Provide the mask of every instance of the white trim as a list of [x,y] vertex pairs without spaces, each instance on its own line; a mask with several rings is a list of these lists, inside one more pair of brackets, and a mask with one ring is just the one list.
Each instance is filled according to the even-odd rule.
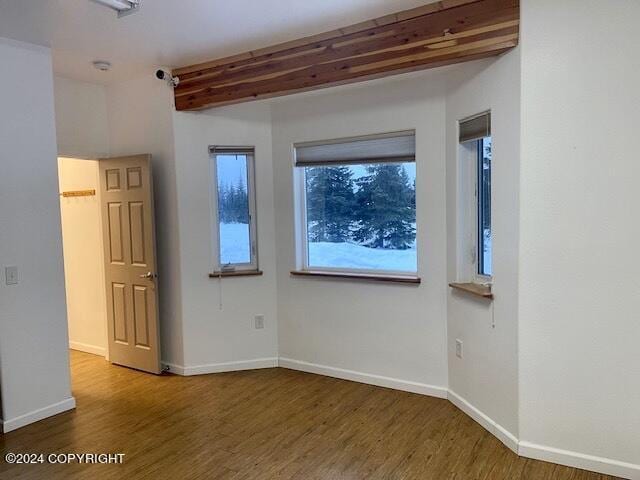
[[210,200],[212,237],[215,241],[213,255],[213,271],[222,272],[226,268],[231,271],[249,271],[258,270],[259,266],[258,250],[257,213],[257,203],[255,173],[255,147],[238,147],[239,150],[251,148],[252,153],[237,153],[236,156],[244,154],[246,161],[247,185],[249,224],[250,261],[245,263],[222,264],[221,253],[222,255],[220,222],[218,205],[219,197],[219,188],[217,175],[218,155],[233,155],[232,151],[216,153],[214,146],[209,146],[210,184]]
[[497,438],[506,446],[515,453],[518,453],[518,446],[519,442],[516,436],[493,420],[487,415],[475,407],[468,401],[449,389],[447,398],[457,407],[469,416]]
[[30,424],[72,409],[76,408],[76,402],[73,396],[62,401],[33,411],[8,420],[3,420],[1,424],[3,433],[7,433]]
[[[343,267],[331,267],[310,265],[309,260],[309,239],[307,213],[306,169],[312,166],[295,165],[296,159],[296,154],[294,145],[292,154],[293,162],[294,198],[294,222],[296,270],[307,271],[314,271],[331,273],[364,274],[410,277],[414,277],[418,275],[418,264],[415,270],[405,271],[381,269],[374,269]],[[419,254],[417,243],[417,229],[416,232],[416,254]],[[414,162],[399,162],[402,163],[416,163]],[[387,162],[390,163],[399,163],[397,162]],[[407,133],[412,131],[404,131]]]
[[309,260],[308,237],[306,185],[306,168],[295,168],[295,147],[294,149],[294,176],[296,184],[294,191],[294,201],[298,208],[296,217],[298,221],[295,225],[296,241],[296,252],[300,252],[296,259],[296,268],[302,270],[308,268]]
[[520,440],[513,434],[475,407],[465,399],[449,389],[448,399],[514,452],[520,456],[600,473],[624,478],[640,480],[640,465],[623,462],[608,458],[600,457],[534,444],[530,442]]
[[181,365],[176,364],[164,361],[161,361],[161,366],[164,372],[165,371],[174,374],[182,376],[185,376],[185,367]]
[[185,366],[174,364],[167,362],[162,362],[163,366],[169,367],[169,372],[184,376],[229,372],[245,370],[250,370],[268,368],[274,368],[278,366],[278,357],[270,357],[268,358],[263,358],[248,360],[220,363],[191,366]]
[[607,458],[584,454],[535,444],[525,441],[520,441],[518,454],[523,457],[535,459],[609,475],[631,479],[640,479],[640,465],[615,460]]
[[[619,477],[640,480],[640,465],[535,444],[525,441],[520,441],[514,435],[453,391],[442,387],[322,365],[281,357],[271,357],[258,359],[192,366],[183,366],[162,361],[163,366],[168,366],[171,373],[186,376],[279,367],[285,368],[414,393],[447,399],[482,426],[510,449],[520,456]],[[0,420],[0,430],[6,433],[43,419],[76,408],[75,398],[71,397],[63,401],[6,421]]]
[[[443,387],[434,386],[415,382],[332,367],[281,357],[271,357],[258,359],[194,366],[182,366],[165,362],[161,364],[170,367],[170,372],[185,376],[246,370],[280,367],[388,388],[447,399],[477,422],[509,448],[520,456],[619,477],[640,480],[640,465],[535,444],[525,441],[520,441],[510,432],[456,393]],[[62,401],[6,421],[0,420],[0,431],[7,433],[27,425],[75,408],[76,402],[74,396]]]
[[92,354],[98,355],[106,358],[107,348],[83,343],[69,340],[69,347],[70,349]]
[[333,377],[377,386],[399,390],[441,398],[447,398],[447,389],[443,387],[430,385],[412,381],[382,376],[311,363],[288,358],[280,357],[278,364],[280,367]]

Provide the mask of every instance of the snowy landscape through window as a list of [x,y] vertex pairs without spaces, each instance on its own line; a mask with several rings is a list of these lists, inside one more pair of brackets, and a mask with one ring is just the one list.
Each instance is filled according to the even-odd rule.
[[417,272],[416,231],[416,184],[415,137],[413,132],[402,132],[397,134],[391,134],[296,146],[296,165],[302,178],[304,207],[304,268],[314,270],[337,270],[413,274]]
[[253,186],[253,150],[249,149],[225,147],[215,147],[212,157],[213,161],[212,175],[216,200],[216,221],[218,244],[217,254],[220,270],[224,271],[240,269],[257,269],[255,237],[255,208]]
[[473,262],[475,271],[474,275],[481,283],[492,277],[492,255],[493,251],[491,213],[492,142],[491,129],[491,112],[488,111],[459,121],[459,140],[464,152],[468,152],[469,156],[467,161],[467,153],[463,154],[463,167],[472,173],[473,185],[468,185],[466,195],[469,200],[469,205],[474,212],[470,217],[469,227],[473,232]]
[[477,169],[478,173],[477,184],[477,194],[478,256],[477,266],[479,275],[488,276],[492,276],[492,246],[491,211],[491,170],[492,148],[492,138],[488,136],[478,140],[478,160]]

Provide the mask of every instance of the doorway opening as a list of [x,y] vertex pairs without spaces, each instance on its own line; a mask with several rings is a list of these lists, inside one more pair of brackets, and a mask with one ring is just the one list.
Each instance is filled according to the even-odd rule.
[[70,349],[101,356],[109,360],[107,327],[107,307],[104,266],[104,256],[99,185],[99,162],[95,160],[63,157],[58,157],[58,165],[61,217],[69,343]]
[[68,321],[69,345],[71,349],[102,356],[115,364],[157,374],[161,373],[153,193],[150,155],[144,154],[96,160],[62,157],[58,159],[61,215]]

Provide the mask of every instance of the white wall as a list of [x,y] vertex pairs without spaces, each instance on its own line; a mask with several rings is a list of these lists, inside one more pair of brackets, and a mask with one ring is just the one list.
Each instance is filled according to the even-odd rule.
[[[174,119],[180,238],[181,285],[184,325],[185,365],[188,374],[198,367],[202,371],[211,371],[219,368],[218,364],[232,362],[254,362],[261,359],[271,359],[261,364],[274,366],[278,352],[277,341],[276,274],[274,236],[273,181],[271,134],[271,118],[269,106],[261,102],[211,110],[206,113],[175,113]],[[255,146],[259,266],[264,276],[211,279],[207,275],[214,270],[214,252],[212,246],[211,202],[209,145]],[[255,314],[265,314],[265,329],[254,329]]]
[[[640,416],[635,406],[640,400],[638,333],[639,289],[635,245],[640,229],[633,216],[640,165],[635,159],[635,117],[640,108],[637,92],[640,75],[635,63],[640,36],[632,20],[640,15],[640,5],[634,0],[619,0],[615,9],[600,0],[524,0],[521,49],[494,60],[259,103],[213,110],[204,114],[172,113],[171,91],[149,75],[107,88],[109,148],[111,155],[151,152],[155,159],[163,360],[196,371],[217,365],[280,356],[298,361],[299,367],[326,366],[325,373],[350,371],[372,381],[380,377],[398,381],[394,385],[440,394],[448,387],[521,440],[520,453],[568,462],[589,455],[591,468],[602,468],[598,461],[640,464]],[[288,274],[295,266],[291,145],[296,142],[413,128],[417,130],[419,273],[423,281],[419,287],[295,278]],[[488,108],[493,109],[494,155],[495,302],[489,305],[448,291],[447,282],[456,278],[457,253],[451,240],[457,237],[455,182],[455,120]],[[212,262],[207,144],[256,144],[258,155],[259,227],[262,277],[222,280],[223,310],[219,311],[218,281],[206,278]],[[31,180],[19,161],[10,161],[8,179],[24,175],[2,191],[2,206],[19,204],[29,189],[10,187],[21,182],[50,182],[50,172]],[[17,83],[3,89],[10,109],[19,96],[5,94],[26,87],[35,106],[50,101],[50,87],[34,89],[10,75],[2,80]],[[11,118],[8,136],[15,152],[45,147],[21,142],[21,123]],[[3,56],[19,66],[22,57],[47,57],[42,53],[3,46]],[[2,228],[2,257],[13,258],[24,251],[4,252],[21,231]],[[465,358],[460,362],[453,354],[453,341],[459,336],[465,341]],[[265,331],[252,330],[252,317],[259,312],[268,316]],[[16,352],[0,336],[0,361]],[[50,278],[59,270],[53,248],[48,255]],[[18,380],[6,367],[2,372],[1,386]],[[51,110],[29,122],[48,122],[44,131],[49,133]],[[2,287],[3,298],[22,287]],[[39,223],[52,229],[53,214]],[[32,258],[15,258],[28,269]],[[24,210],[40,219],[42,211]],[[3,397],[3,406],[17,404]]]
[[[106,321],[106,306],[99,197],[61,198],[61,207],[67,310],[69,334],[69,343],[72,348],[105,356],[107,352]],[[60,159],[58,163],[60,191],[94,189],[98,191],[98,167],[95,159],[109,156],[109,136],[106,87],[57,76],[54,76],[54,94],[58,155],[71,158]]]
[[56,76],[54,80],[54,92],[58,153],[62,156],[95,159],[109,156],[109,143],[106,90],[105,86],[87,83]]
[[[472,115],[491,109],[493,143],[492,178],[493,291],[495,298],[493,302],[453,290],[448,291],[448,337],[449,387],[454,393],[485,414],[516,438],[518,434],[518,357],[517,344],[518,270],[518,204],[520,143],[520,55],[518,48],[495,59],[465,64],[451,71],[447,101],[447,190],[448,282],[470,280],[457,277],[463,269],[460,263],[469,259],[468,244],[459,240],[465,235],[459,223],[459,213],[466,210],[466,205],[459,205],[459,169],[467,159],[459,157],[459,147],[457,121]],[[455,356],[455,339],[463,340],[464,352],[462,360]]]
[[19,270],[19,285],[6,286],[3,277],[0,283],[0,388],[2,394],[2,415],[5,431],[70,408],[75,405],[70,389],[64,281],[57,178],[56,139],[51,58],[49,50],[0,38],[0,63],[2,67],[0,78],[0,102],[3,118],[0,128],[0,155],[2,170],[0,183],[0,266],[17,266]]
[[[279,100],[273,104],[273,141],[278,279],[279,344],[280,356],[297,361],[394,379],[394,385],[444,396],[447,382],[446,337],[446,287],[445,146],[445,77],[439,72],[432,72],[330,90]],[[415,286],[292,277],[289,272],[295,268],[292,143],[327,139],[408,129],[416,129],[418,274],[422,277],[422,285]]]
[[[637,253],[640,228],[637,211],[640,168],[637,151],[640,72],[638,66],[640,35],[636,20],[640,17],[640,2],[633,0],[606,2],[598,0],[526,0],[522,6],[522,133],[519,315],[520,436],[525,442],[640,465],[640,320],[640,261]],[[634,476],[640,479],[640,466]]]
[[107,89],[109,144],[110,152],[112,157],[136,154],[151,153],[154,183],[158,272],[159,311],[161,328],[161,352],[164,361],[179,364],[183,363],[183,332],[180,282],[179,241],[172,114],[173,110],[173,92],[166,84],[155,79],[154,70],[150,69],[144,76],[127,81],[109,85]]
[[60,198],[64,260],[69,343],[71,348],[104,356],[107,354],[107,321],[106,298],[99,189],[97,161],[67,158],[58,158],[59,191],[95,189],[99,194],[93,196]]

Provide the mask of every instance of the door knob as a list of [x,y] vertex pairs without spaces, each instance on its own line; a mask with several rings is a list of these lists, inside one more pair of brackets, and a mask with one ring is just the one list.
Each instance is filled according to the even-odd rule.
[[146,272],[148,273],[139,275],[140,278],[152,279],[155,278],[155,274],[151,272]]

